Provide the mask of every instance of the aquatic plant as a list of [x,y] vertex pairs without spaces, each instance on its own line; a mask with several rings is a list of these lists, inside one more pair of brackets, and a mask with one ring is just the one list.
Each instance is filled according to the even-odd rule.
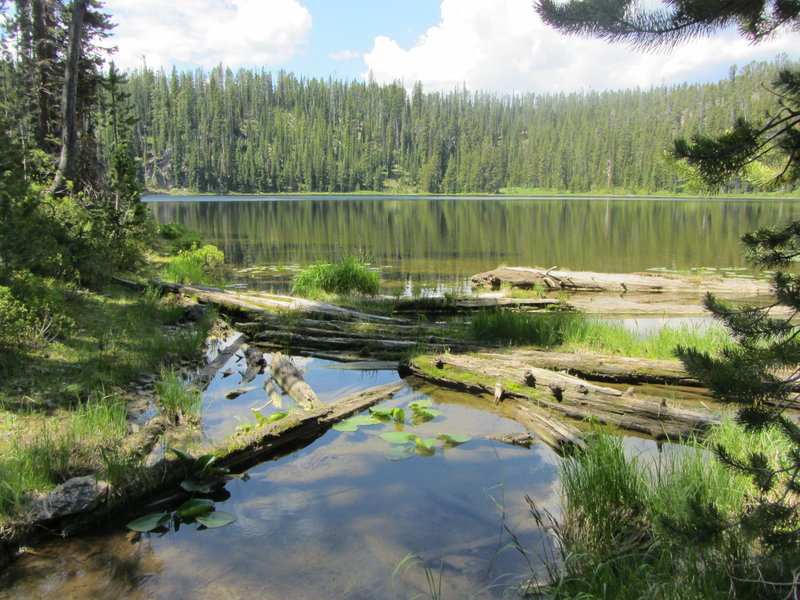
[[240,434],[247,433],[254,429],[257,426],[276,422],[286,417],[288,413],[282,412],[276,412],[266,417],[256,410],[251,409],[251,412],[255,419],[255,422],[247,423],[242,424],[236,427],[235,434]]
[[439,434],[435,437],[423,438],[409,432],[395,431],[381,434],[381,438],[390,443],[396,445],[384,454],[387,459],[394,461],[407,459],[416,454],[423,456],[433,456],[436,452],[436,443],[441,442],[441,449],[446,449],[456,447],[473,439],[468,434]]
[[319,263],[302,270],[295,276],[292,293],[300,296],[311,297],[317,296],[321,293],[344,295],[355,292],[361,294],[373,296],[379,292],[379,273],[375,270],[371,269],[368,264],[351,256],[338,263]]
[[173,370],[162,369],[159,378],[153,386],[158,397],[159,407],[163,415],[171,421],[176,422],[199,417],[202,405],[200,391],[186,389],[180,376]]
[[215,285],[222,281],[217,272],[224,261],[224,253],[215,246],[207,244],[197,248],[191,248],[180,252],[178,256],[169,261],[162,270],[162,277],[168,281],[181,284]]
[[[177,530],[181,524],[191,524],[196,523],[206,528],[217,528],[230,524],[236,520],[235,516],[225,512],[216,510],[216,503],[211,499],[193,497],[184,502],[173,511],[150,512],[126,524],[130,530],[141,532],[164,532],[171,528]],[[228,469],[216,465],[217,456],[210,454],[194,457],[188,453],[175,448],[170,449],[179,459],[185,468],[185,476],[180,484],[183,489],[193,494],[209,494],[222,475],[228,474]]]

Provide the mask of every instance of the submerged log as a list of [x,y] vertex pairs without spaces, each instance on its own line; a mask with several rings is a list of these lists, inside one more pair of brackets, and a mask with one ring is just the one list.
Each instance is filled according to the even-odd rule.
[[270,364],[270,372],[274,380],[286,394],[294,400],[299,406],[305,410],[313,410],[319,408],[323,405],[313,390],[303,378],[301,373],[290,359],[279,353],[273,353]]
[[[667,405],[665,400],[660,398],[637,398],[612,388],[602,387],[581,379],[528,365],[510,366],[483,358],[448,354],[435,357],[418,357],[411,361],[410,368],[414,374],[425,379],[453,387],[493,394],[497,380],[503,381],[505,397],[529,400],[528,404],[548,409],[573,419],[594,421],[650,435],[657,439],[675,439],[696,435],[701,437],[710,424],[718,422],[716,417]],[[433,365],[439,361],[445,368],[437,369]],[[529,385],[535,380],[535,386]]]
[[538,285],[549,291],[602,292],[625,293],[629,292],[648,293],[659,293],[671,291],[687,293],[723,292],[753,296],[771,294],[772,288],[768,282],[749,279],[711,277],[669,276],[637,273],[600,273],[524,267],[501,267],[494,270],[474,275],[471,279],[472,285],[498,288],[503,284],[524,288],[531,288]]

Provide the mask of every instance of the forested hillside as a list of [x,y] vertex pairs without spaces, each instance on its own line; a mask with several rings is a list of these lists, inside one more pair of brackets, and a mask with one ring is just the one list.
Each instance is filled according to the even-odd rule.
[[[439,193],[494,192],[505,186],[560,191],[681,191],[681,180],[663,157],[673,138],[703,131],[711,135],[729,128],[736,116],[758,117],[777,101],[763,85],[787,60],[784,56],[771,63],[752,64],[738,71],[733,67],[728,78],[718,83],[608,92],[502,96],[464,90],[447,93],[426,93],[418,83],[409,93],[400,85],[297,78],[287,72],[212,70],[187,73],[142,70],[130,74],[129,90],[138,122],[132,133],[136,154],[143,159],[145,184],[151,188],[182,188],[202,192],[276,192],[305,191],[342,192],[391,189]],[[745,191],[745,184],[735,183],[732,191]]]

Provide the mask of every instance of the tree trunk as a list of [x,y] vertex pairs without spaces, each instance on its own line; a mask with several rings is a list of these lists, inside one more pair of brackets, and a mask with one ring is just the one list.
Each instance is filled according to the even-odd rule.
[[74,177],[76,162],[78,136],[76,107],[79,70],[79,64],[83,49],[82,43],[83,39],[84,23],[87,8],[88,0],[73,0],[69,33],[69,40],[62,95],[62,142],[60,158],[57,171],[48,193],[55,194],[63,193],[66,182]]

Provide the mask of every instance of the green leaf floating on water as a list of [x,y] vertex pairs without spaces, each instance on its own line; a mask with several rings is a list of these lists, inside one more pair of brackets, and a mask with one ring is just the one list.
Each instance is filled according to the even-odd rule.
[[162,527],[170,520],[170,513],[164,512],[160,512],[158,513],[151,513],[138,518],[128,523],[126,528],[139,532],[148,532],[153,531]]
[[363,426],[380,424],[381,420],[371,415],[356,415],[338,423],[334,424],[332,428],[338,431],[356,431],[359,426]]
[[391,461],[395,461],[404,460],[412,457],[416,452],[415,446],[411,445],[400,445],[392,447],[384,453],[385,458]]
[[208,528],[218,528],[227,525],[236,521],[236,517],[232,514],[220,511],[215,511],[196,516],[196,521]]
[[211,511],[214,506],[213,500],[201,498],[195,498],[184,503],[175,511],[176,515],[182,519],[185,519],[202,515]]
[[387,432],[380,435],[381,438],[390,443],[395,444],[406,444],[411,441],[417,438],[417,436],[411,433],[393,431],[395,432]]
[[193,493],[197,492],[202,493],[208,493],[211,491],[211,487],[209,484],[200,482],[194,479],[186,479],[180,482],[180,486],[185,490]]

